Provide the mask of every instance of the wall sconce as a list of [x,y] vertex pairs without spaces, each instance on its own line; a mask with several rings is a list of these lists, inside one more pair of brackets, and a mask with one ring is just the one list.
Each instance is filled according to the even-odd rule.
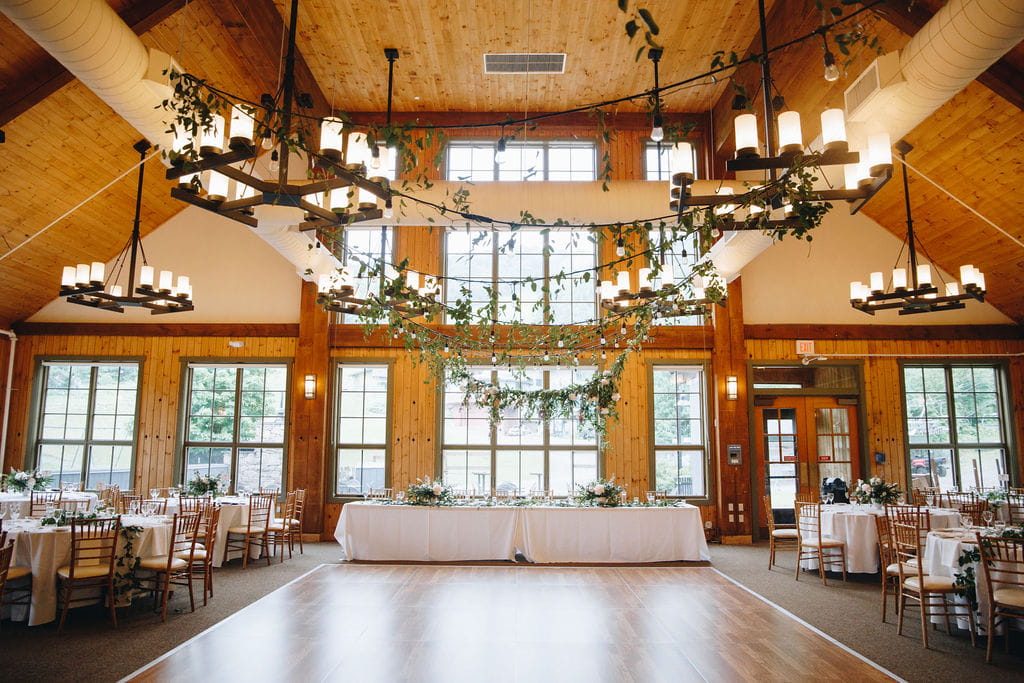
[[316,375],[312,374],[307,374],[304,378],[304,397],[307,399],[314,399],[316,396]]
[[726,398],[729,400],[738,400],[738,378],[735,376],[726,376]]

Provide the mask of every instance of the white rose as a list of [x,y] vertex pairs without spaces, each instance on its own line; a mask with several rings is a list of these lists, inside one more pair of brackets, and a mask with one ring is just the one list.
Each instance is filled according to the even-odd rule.
[[606,377],[611,376],[611,374],[612,374],[610,370],[604,370],[602,374]]
[[15,474],[15,479],[20,481],[24,481],[28,480],[29,476],[28,473],[24,472],[19,472]]
[[577,399],[577,394],[575,393],[570,393],[569,395],[569,399],[572,401],[576,401]]
[[873,486],[880,485],[882,482],[880,478],[876,477],[872,478],[871,477],[870,484]]
[[30,489],[34,489],[37,483],[35,478],[33,477],[29,477],[27,483],[27,487]]
[[603,378],[599,381],[602,386],[607,385],[610,383],[610,380],[606,379],[607,378]]
[[608,415],[610,412],[611,411],[607,408],[601,408],[600,410],[600,414],[603,415]]
[[871,487],[867,484],[862,484],[861,486],[861,490],[866,493],[870,493]]
[[621,394],[619,393],[613,393],[611,397],[613,401],[618,402],[621,398]]
[[590,486],[587,490],[591,493],[595,493],[595,488],[594,486]]
[[599,484],[593,487],[593,491],[596,495],[601,496],[605,493],[605,488],[603,485]]
[[442,491],[442,486],[438,484],[434,484],[432,488],[433,494],[436,495],[440,495]]

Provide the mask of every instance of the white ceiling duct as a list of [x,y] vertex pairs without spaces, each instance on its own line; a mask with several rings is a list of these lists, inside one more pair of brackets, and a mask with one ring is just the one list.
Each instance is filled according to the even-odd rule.
[[[181,70],[167,54],[147,48],[132,30],[104,0],[0,0],[0,10],[153,144],[169,150],[172,138],[166,133],[168,114],[160,104],[171,94],[164,71],[170,68]],[[292,227],[296,222],[285,223],[269,214],[254,231],[293,264],[303,279],[315,281],[317,273],[328,272],[341,265],[308,235],[300,233]],[[305,274],[313,269],[314,275]]]

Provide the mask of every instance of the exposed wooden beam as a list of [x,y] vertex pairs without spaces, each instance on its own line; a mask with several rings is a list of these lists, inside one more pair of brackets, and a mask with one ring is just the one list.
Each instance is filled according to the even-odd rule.
[[1024,326],[988,324],[980,325],[902,325],[898,324],[830,325],[804,324],[747,324],[743,335],[748,339],[798,339],[821,340],[965,340],[975,341],[990,340],[1024,340]]
[[286,323],[194,323],[188,324],[156,323],[16,323],[13,330],[19,335],[86,336],[109,336],[218,337],[297,337],[299,333],[299,325]]
[[[1003,57],[978,76],[976,80],[1019,108],[1024,109],[1024,72]],[[931,18],[934,14],[920,2],[909,3],[905,0],[885,0],[871,10],[908,36],[914,36]]]
[[[0,91],[0,127],[32,107],[60,88],[73,80],[74,76],[54,58],[40,49],[39,57],[30,69],[25,69],[21,79],[10,84]],[[185,5],[185,0],[141,0],[122,11],[119,15],[132,29],[137,35],[141,35],[170,16]]]

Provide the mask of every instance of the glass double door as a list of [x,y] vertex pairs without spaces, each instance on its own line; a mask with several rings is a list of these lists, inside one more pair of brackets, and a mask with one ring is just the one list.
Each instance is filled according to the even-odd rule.
[[[759,463],[759,490],[769,494],[774,509],[792,511],[796,494],[818,494],[824,478],[842,478],[850,487],[860,474],[856,406],[840,405],[835,397],[779,397],[769,406],[759,406],[755,408],[757,454]],[[775,515],[781,523],[788,514]]]

